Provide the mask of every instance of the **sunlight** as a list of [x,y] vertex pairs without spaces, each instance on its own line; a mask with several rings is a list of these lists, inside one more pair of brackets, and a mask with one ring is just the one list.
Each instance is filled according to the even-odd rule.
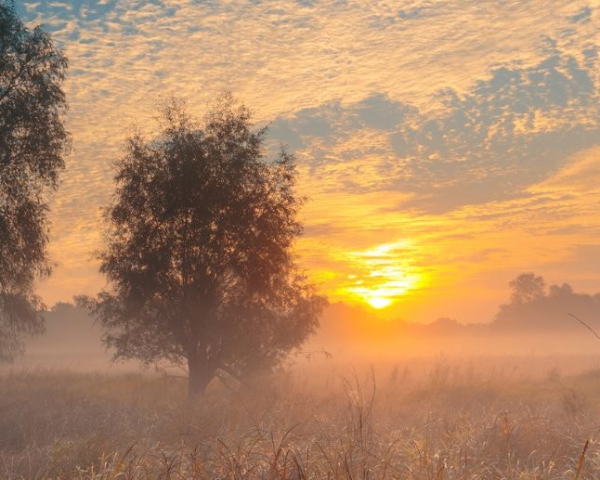
[[379,297],[372,297],[367,300],[368,302],[373,308],[378,309],[382,309],[391,305],[392,304],[392,300],[387,298]]
[[365,251],[352,253],[352,261],[359,273],[347,276],[349,283],[345,289],[346,293],[376,309],[383,309],[392,305],[410,291],[415,289],[422,281],[423,275],[415,270],[410,254],[412,249],[410,242],[404,240],[393,243],[379,245]]

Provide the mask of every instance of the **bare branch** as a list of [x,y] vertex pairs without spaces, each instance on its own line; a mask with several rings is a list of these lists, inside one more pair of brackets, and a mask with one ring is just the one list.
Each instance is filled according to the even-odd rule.
[[573,314],[569,313],[568,315],[574,318],[575,319],[584,326],[599,340],[600,340],[600,337],[591,327],[576,316]]

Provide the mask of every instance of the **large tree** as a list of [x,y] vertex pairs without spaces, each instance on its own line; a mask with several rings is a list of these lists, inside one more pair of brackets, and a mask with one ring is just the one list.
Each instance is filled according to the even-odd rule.
[[113,290],[102,292],[91,306],[106,330],[105,343],[115,349],[116,359],[140,359],[146,364],[164,361],[187,364],[190,396],[200,395],[219,370],[238,376],[275,366],[315,330],[324,301],[297,271],[292,252],[293,242],[302,230],[296,217],[300,201],[295,191],[296,172],[293,158],[283,150],[273,161],[266,158],[265,143],[266,128],[254,132],[248,110],[234,101],[230,95],[224,95],[215,104],[200,125],[190,118],[181,102],[172,102],[164,109],[162,131],[150,141],[138,134],[129,139],[125,154],[117,163],[115,199],[105,212],[108,227],[106,248],[101,255],[101,268]]
[[46,249],[48,239],[47,224],[47,192],[56,189],[59,173],[64,167],[63,158],[68,147],[68,135],[64,128],[65,96],[61,88],[67,70],[67,60],[60,50],[55,47],[50,36],[39,27],[31,29],[26,27],[16,13],[11,2],[0,0],[0,361],[11,359],[22,350],[23,335],[40,332],[43,328],[43,320],[39,313],[41,302],[34,292],[34,282],[37,277],[49,274],[50,270]]

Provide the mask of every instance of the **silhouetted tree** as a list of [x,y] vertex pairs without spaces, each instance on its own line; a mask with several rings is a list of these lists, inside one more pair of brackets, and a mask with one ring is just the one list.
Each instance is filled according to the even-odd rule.
[[293,158],[282,150],[276,161],[266,161],[264,145],[266,129],[253,132],[248,110],[226,95],[220,98],[200,126],[186,114],[183,103],[173,102],[164,111],[162,131],[157,138],[147,142],[140,134],[129,139],[126,154],[117,164],[115,201],[104,213],[109,226],[106,248],[101,255],[101,269],[115,290],[101,293],[90,306],[105,328],[105,343],[116,350],[115,359],[136,358],[148,365],[161,360],[188,364],[190,396],[201,394],[218,371],[225,371],[236,376],[274,367],[315,330],[324,301],[296,270],[291,251],[293,242],[302,230],[295,216],[300,202],[295,192],[296,171]]
[[37,276],[49,274],[50,270],[46,252],[48,207],[45,192],[56,188],[59,173],[64,167],[63,157],[68,146],[68,136],[63,123],[66,102],[61,86],[67,67],[67,59],[54,45],[49,35],[39,27],[26,29],[11,3],[0,0],[0,360],[10,360],[23,349],[22,335],[38,333],[43,330],[43,320],[39,314],[40,300],[34,293],[34,282]]
[[523,273],[518,276],[509,283],[509,285],[512,291],[511,296],[511,303],[527,303],[545,296],[545,281],[541,276],[537,276],[533,273]]
[[593,295],[575,292],[569,284],[552,285],[546,290],[544,278],[531,273],[520,275],[510,282],[512,292],[509,303],[501,305],[495,317],[494,326],[501,328],[523,330],[536,330],[540,332],[550,332],[560,330],[578,332],[576,327],[568,315],[572,314],[583,317],[596,328],[600,312],[600,294]]

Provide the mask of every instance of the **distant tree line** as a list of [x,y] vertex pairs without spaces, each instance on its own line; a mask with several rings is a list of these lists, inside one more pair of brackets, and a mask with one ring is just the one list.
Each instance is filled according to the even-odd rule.
[[569,314],[575,315],[596,328],[600,327],[600,293],[592,294],[578,293],[568,284],[546,286],[546,282],[543,278],[532,273],[523,273],[510,282],[511,294],[509,303],[501,305],[494,319],[494,325],[501,329],[519,329],[524,330],[551,331],[559,329],[576,331],[578,327]]

